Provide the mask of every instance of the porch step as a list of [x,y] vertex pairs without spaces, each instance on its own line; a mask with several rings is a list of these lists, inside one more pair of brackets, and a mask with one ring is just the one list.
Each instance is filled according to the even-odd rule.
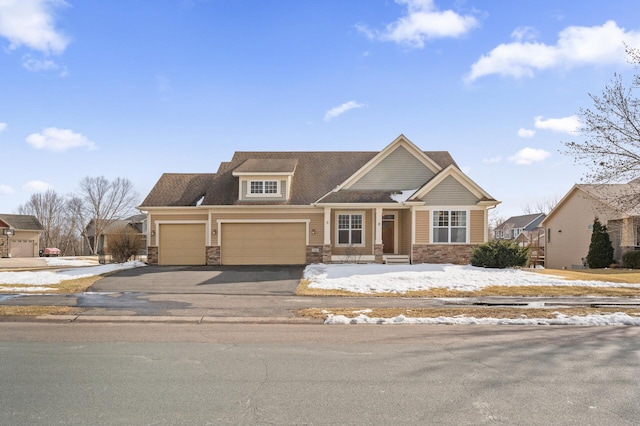
[[385,255],[385,263],[388,264],[410,264],[410,259],[408,255]]

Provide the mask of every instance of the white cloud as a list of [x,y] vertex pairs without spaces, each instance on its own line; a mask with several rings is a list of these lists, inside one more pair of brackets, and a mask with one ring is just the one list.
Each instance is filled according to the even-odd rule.
[[482,159],[483,163],[490,164],[497,163],[501,161],[502,159],[501,155],[496,157]]
[[384,31],[370,30],[366,25],[357,25],[356,28],[368,38],[394,42],[416,48],[423,48],[426,40],[437,38],[456,37],[462,36],[478,25],[477,19],[470,15],[461,15],[451,10],[439,11],[435,6],[433,0],[394,0],[399,4],[407,6],[407,14],[401,17],[396,21],[387,25]]
[[0,133],[6,130],[8,126],[7,127],[7,123],[1,122],[0,123]]
[[11,194],[15,192],[13,188],[9,186],[0,184],[0,194],[8,195]]
[[[623,41],[632,47],[640,47],[640,31],[627,31],[619,26],[613,21],[608,21],[601,26],[587,27],[570,26],[559,32],[557,44],[553,45],[532,41],[523,42],[521,38],[524,35],[516,30],[512,35],[516,41],[499,45],[472,65],[470,73],[466,77],[466,82],[471,82],[483,76],[495,74],[517,78],[526,77],[533,77],[534,72],[554,68],[571,68],[586,65],[620,63],[625,63],[627,57]],[[530,30],[526,35],[531,36]]]
[[528,40],[534,40],[538,34],[534,28],[527,26],[523,27],[519,27],[514,30],[511,35],[512,38],[517,41]]
[[513,162],[519,165],[529,165],[535,162],[539,162],[544,160],[551,155],[549,152],[542,149],[537,149],[526,147],[517,152],[514,156],[509,157],[509,161]]
[[72,148],[81,147],[86,147],[89,149],[95,149],[95,143],[91,141],[85,136],[68,129],[45,128],[41,133],[33,133],[26,138],[26,142],[28,143],[37,149],[44,149],[52,151],[65,151]]
[[31,49],[39,51],[45,54],[63,53],[70,40],[55,27],[55,18],[52,10],[57,7],[69,6],[64,0],[0,0],[0,36],[9,40],[10,44],[9,49],[14,50],[21,46],[25,46]]
[[535,127],[539,129],[543,129],[561,133],[576,134],[578,133],[578,129],[582,126],[578,116],[573,115],[568,117],[560,118],[551,118],[544,120],[542,116],[535,117]]
[[517,133],[519,137],[524,138],[530,138],[534,136],[536,132],[535,131],[530,129],[520,128]]
[[352,109],[360,108],[366,105],[354,101],[350,101],[338,106],[333,108],[326,112],[324,117],[324,121],[329,121]]
[[68,75],[67,68],[50,59],[39,59],[35,58],[28,54],[25,54],[22,59],[22,66],[26,69],[33,72],[48,71],[60,71],[60,76],[64,77]]
[[34,180],[26,183],[23,187],[24,190],[31,192],[44,192],[50,189],[53,189],[53,185],[50,184],[39,180]]

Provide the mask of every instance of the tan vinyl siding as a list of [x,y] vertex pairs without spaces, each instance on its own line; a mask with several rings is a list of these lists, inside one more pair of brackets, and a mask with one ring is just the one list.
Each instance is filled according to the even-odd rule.
[[399,254],[410,255],[411,253],[411,210],[401,210],[399,213],[399,230],[400,234],[399,243]]
[[479,199],[452,176],[448,176],[438,185],[426,195],[423,199],[426,205],[437,206],[445,205],[450,206],[476,205]]
[[[374,237],[373,222],[373,215],[374,211],[370,210],[362,210],[355,209],[351,210],[332,210],[331,230],[332,252],[333,255],[344,255],[353,250],[358,254],[365,255],[369,255],[373,254]],[[347,246],[337,246],[337,238],[336,227],[338,214],[343,214],[345,213],[363,213],[364,215],[363,236],[364,246],[349,247]]]
[[485,219],[484,221],[485,214],[485,210],[471,210],[470,213],[470,244],[480,244],[485,242]]
[[416,244],[428,244],[430,241],[430,234],[429,236],[430,228],[430,211],[418,211],[415,213],[416,221],[415,225],[416,233]]
[[434,172],[426,166],[409,152],[406,148],[399,146],[371,170],[351,186],[350,189],[359,190],[380,190],[409,189],[418,188],[422,186],[434,176]]

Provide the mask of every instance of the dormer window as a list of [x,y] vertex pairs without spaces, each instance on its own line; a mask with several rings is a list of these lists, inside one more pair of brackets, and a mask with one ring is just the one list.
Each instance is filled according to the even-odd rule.
[[253,195],[268,196],[276,196],[280,194],[279,187],[279,182],[275,180],[251,180],[250,183],[250,187],[249,196]]

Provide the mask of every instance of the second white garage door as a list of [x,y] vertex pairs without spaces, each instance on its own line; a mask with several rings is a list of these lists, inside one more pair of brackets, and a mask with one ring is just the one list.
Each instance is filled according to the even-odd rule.
[[206,229],[205,224],[161,224],[159,227],[159,265],[206,265]]
[[222,265],[273,265],[306,264],[306,223],[222,223],[221,261]]

